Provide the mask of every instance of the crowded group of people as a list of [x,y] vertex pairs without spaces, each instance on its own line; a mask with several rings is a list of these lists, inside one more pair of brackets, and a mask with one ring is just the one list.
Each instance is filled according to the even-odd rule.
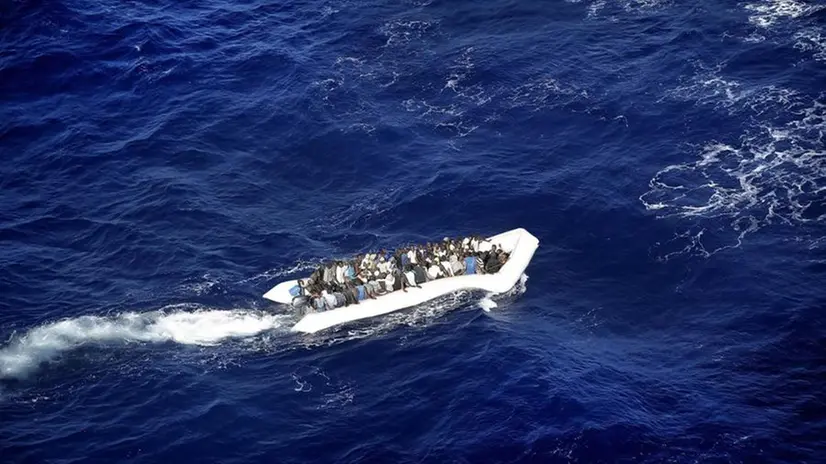
[[478,236],[454,239],[446,238],[440,242],[406,246],[392,252],[384,250],[359,255],[350,260],[337,260],[323,263],[306,279],[302,279],[289,291],[293,297],[293,306],[300,311],[324,311],[353,304],[398,290],[406,292],[409,287],[419,287],[430,280],[463,275],[497,273],[508,260],[509,254],[489,241]]

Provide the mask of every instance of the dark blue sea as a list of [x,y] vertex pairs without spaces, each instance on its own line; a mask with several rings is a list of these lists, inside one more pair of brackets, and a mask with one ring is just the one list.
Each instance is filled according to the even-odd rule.
[[[816,0],[491,0],[300,0],[283,2],[192,0],[0,0],[0,463],[699,463],[826,462],[826,18],[826,4]],[[306,276],[321,260],[468,234],[492,235],[523,226],[541,241],[524,281],[505,296],[462,291],[416,308],[307,336],[289,332],[297,317],[261,295],[281,281]]]

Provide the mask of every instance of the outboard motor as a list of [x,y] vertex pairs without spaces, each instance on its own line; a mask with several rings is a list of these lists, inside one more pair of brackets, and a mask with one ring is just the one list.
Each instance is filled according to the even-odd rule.
[[297,315],[302,316],[306,315],[308,311],[309,305],[309,301],[308,297],[301,295],[294,297],[291,303],[293,310]]

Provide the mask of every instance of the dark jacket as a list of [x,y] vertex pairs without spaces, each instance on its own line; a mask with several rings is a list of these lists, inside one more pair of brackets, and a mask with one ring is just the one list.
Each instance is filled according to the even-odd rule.
[[426,282],[427,280],[426,272],[424,268],[420,265],[416,265],[413,267],[413,271],[415,276],[415,280],[416,284],[421,284]]

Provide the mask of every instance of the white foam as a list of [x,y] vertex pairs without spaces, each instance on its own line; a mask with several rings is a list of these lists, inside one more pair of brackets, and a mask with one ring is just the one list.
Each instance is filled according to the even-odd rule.
[[[686,253],[709,256],[720,250],[740,245],[745,236],[773,223],[792,225],[826,221],[818,203],[826,193],[826,152],[821,141],[826,130],[826,104],[785,93],[785,101],[776,105],[770,117],[760,120],[769,107],[760,107],[760,113],[753,109],[757,124],[749,129],[735,142],[711,141],[699,147],[695,160],[665,167],[649,181],[649,190],[639,198],[647,209],[660,215],[692,219],[694,225],[685,232],[679,232],[670,243],[669,248],[684,242],[684,247],[668,253],[665,257]],[[701,222],[709,218],[723,218],[729,226],[720,230],[733,232],[733,239],[711,238]],[[738,100],[748,107],[753,98],[731,99],[727,96],[718,96],[732,104]],[[710,250],[705,243],[716,243]]]
[[802,51],[813,52],[813,57],[819,61],[826,61],[826,38],[817,29],[806,29],[796,33],[794,36],[795,41],[794,48]]
[[301,260],[289,266],[285,266],[271,269],[251,277],[243,279],[238,282],[239,284],[261,280],[271,280],[280,277],[293,274],[304,271],[315,269],[321,262],[320,258],[313,260]]
[[807,16],[825,7],[821,5],[811,5],[798,0],[764,0],[759,2],[751,3],[745,5],[745,9],[751,13],[749,17],[749,22],[761,28],[767,28],[771,27],[782,20],[795,19],[800,17]]
[[523,273],[520,277],[519,281],[508,291],[503,294],[499,295],[491,293],[486,294],[484,298],[479,301],[479,305],[485,312],[489,312],[493,309],[499,307],[498,303],[493,298],[503,296],[508,297],[512,297],[524,294],[527,288],[528,275]]
[[563,84],[553,77],[545,75],[531,80],[514,88],[507,97],[510,103],[513,108],[524,107],[537,111],[546,108],[556,106],[557,103],[568,103],[572,97],[580,96],[587,99],[587,93],[583,91],[579,91],[572,86]]
[[426,36],[430,31],[438,26],[438,22],[434,22],[423,20],[395,20],[385,24],[380,28],[379,32],[386,36],[387,40],[384,47],[398,46],[405,45],[413,41],[419,40]]
[[[612,9],[620,8],[627,13],[645,12],[644,11],[660,7],[671,2],[671,0],[610,0]],[[587,17],[592,18],[597,17],[606,6],[606,0],[595,0],[588,4],[587,9]],[[580,3],[580,0],[567,0],[568,3]]]
[[321,17],[325,19],[339,12],[340,12],[340,10],[335,8],[328,5],[326,5],[322,8],[321,13]]
[[60,354],[86,345],[141,342],[148,343],[173,342],[190,345],[214,345],[230,338],[249,337],[265,331],[280,328],[288,316],[241,310],[228,310],[196,309],[191,305],[180,305],[153,312],[143,313],[127,312],[112,316],[84,316],[47,323],[31,329],[19,336],[15,335],[0,350],[0,378],[21,377],[35,369],[41,364],[55,358]]
[[599,13],[605,6],[605,0],[597,0],[589,5],[587,9],[588,11],[588,17],[591,18],[596,17]]
[[481,300],[480,299],[479,305],[484,311],[489,312],[494,308],[495,308],[499,305],[492,299],[491,298],[492,294],[488,294],[486,297]]
[[202,277],[200,281],[184,283],[180,285],[180,289],[186,292],[198,295],[203,295],[212,292],[213,289],[220,284],[220,280],[206,272]]
[[797,96],[795,91],[774,86],[762,86],[748,87],[733,79],[726,79],[720,75],[723,64],[710,67],[696,61],[694,65],[697,72],[689,79],[684,79],[678,87],[667,92],[665,98],[693,101],[700,105],[709,105],[719,109],[724,109],[731,113],[742,111],[751,111],[757,116],[771,109],[784,109],[790,106]]

